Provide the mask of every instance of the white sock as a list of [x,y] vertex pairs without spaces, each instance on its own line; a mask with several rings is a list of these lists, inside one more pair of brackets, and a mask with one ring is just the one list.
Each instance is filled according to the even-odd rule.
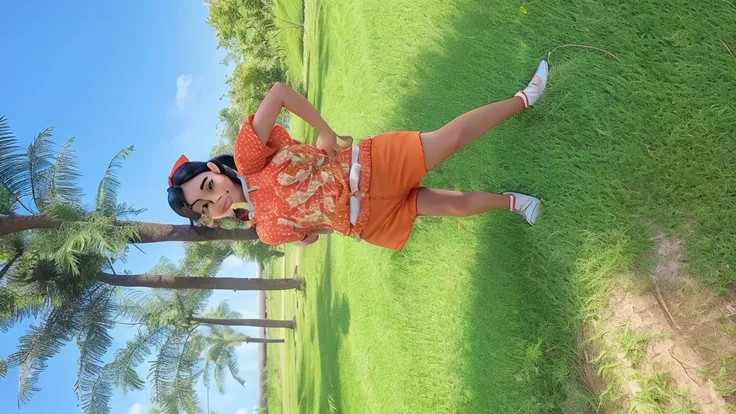
[[524,102],[525,108],[528,108],[536,103],[536,102],[543,93],[546,86],[548,75],[548,63],[544,60],[542,60],[539,65],[536,73],[533,78],[525,89],[518,92],[514,95],[522,98]]
[[509,207],[510,211],[514,211],[523,216],[530,225],[534,225],[540,210],[541,201],[540,200],[532,196],[519,193],[507,192],[503,195],[508,195],[510,200],[510,205]]

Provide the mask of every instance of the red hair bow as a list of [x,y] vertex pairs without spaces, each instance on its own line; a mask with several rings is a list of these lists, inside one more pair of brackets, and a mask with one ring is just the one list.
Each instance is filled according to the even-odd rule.
[[189,162],[189,159],[184,155],[183,155],[179,157],[179,158],[175,163],[171,171],[168,179],[168,183],[170,187],[173,186],[173,176],[177,169],[183,165],[185,163]]

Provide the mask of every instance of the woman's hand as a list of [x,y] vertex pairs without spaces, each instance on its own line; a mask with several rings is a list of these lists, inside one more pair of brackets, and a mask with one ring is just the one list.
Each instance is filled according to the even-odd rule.
[[328,134],[321,134],[317,139],[315,145],[318,149],[323,150],[329,155],[327,156],[333,157],[340,152],[342,148],[338,142],[337,134],[333,133]]
[[353,138],[350,136],[339,136],[335,134],[328,135],[320,135],[317,140],[315,146],[319,149],[323,150],[328,153],[329,157],[334,157],[340,152],[351,147],[353,144]]
[[353,137],[351,136],[338,136],[338,146],[339,144],[341,150],[344,150],[350,148],[353,144]]

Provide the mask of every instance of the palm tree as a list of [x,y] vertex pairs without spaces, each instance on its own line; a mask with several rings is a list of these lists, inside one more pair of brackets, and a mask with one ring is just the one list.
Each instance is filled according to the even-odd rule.
[[[134,231],[127,228],[117,228],[112,232],[106,224],[112,221],[107,215],[114,208],[110,203],[117,189],[113,171],[119,158],[126,156],[131,149],[125,150],[113,159],[99,190],[96,210],[82,221],[78,219],[84,210],[77,206],[82,193],[76,185],[79,174],[73,161],[72,138],[55,155],[52,150],[51,129],[47,129],[38,134],[28,147],[26,154],[17,155],[15,141],[4,119],[0,117],[0,165],[0,185],[9,200],[6,206],[10,214],[19,206],[32,214],[44,214],[62,220],[73,218],[55,231],[46,231],[3,238],[3,245],[13,247],[14,254],[3,266],[3,284],[0,290],[0,328],[6,330],[16,322],[31,317],[41,320],[39,324],[32,324],[20,339],[17,351],[8,357],[8,366],[20,368],[18,394],[19,402],[28,402],[36,390],[35,384],[40,373],[45,369],[47,360],[57,353],[66,342],[76,339],[80,350],[80,372],[93,372],[99,369],[99,361],[112,341],[106,330],[113,326],[112,321],[114,287],[97,281],[89,276],[107,267],[111,260],[120,255]],[[132,208],[114,205],[115,213],[136,213]]]
[[[203,372],[203,382],[208,392],[211,386],[211,377],[214,377],[217,389],[221,395],[225,393],[224,380],[226,370],[229,370],[234,379],[245,386],[245,381],[239,379],[238,370],[238,362],[235,356],[235,347],[245,343],[283,343],[285,339],[253,338],[239,332],[228,326],[209,325],[209,335],[204,338],[208,348],[206,354],[205,366]],[[241,318],[240,314],[229,309],[227,302],[222,302],[215,310],[208,312],[204,316],[217,319],[228,318]]]
[[[207,390],[209,408],[209,392],[211,385],[211,376],[214,376],[218,392],[224,395],[224,384],[225,370],[229,369],[234,379],[238,380],[237,370],[238,368],[233,347],[246,343],[258,343],[262,344],[277,343],[284,343],[284,339],[258,338],[253,338],[238,332],[228,326],[208,325],[210,334],[205,339],[208,347],[203,377],[203,382]],[[231,319],[242,318],[238,312],[230,310],[228,303],[224,301],[215,309],[203,315],[208,318],[219,319]],[[245,385],[244,381],[240,384]]]
[[[238,333],[229,327],[198,324],[191,316],[202,312],[210,295],[209,291],[169,291],[156,290],[146,294],[141,291],[128,291],[118,299],[118,317],[128,318],[138,326],[138,332],[124,347],[116,351],[112,362],[104,365],[96,374],[80,378],[79,395],[81,406],[86,413],[109,413],[108,405],[114,388],[119,388],[124,391],[144,389],[145,382],[136,371],[149,356],[156,353],[147,377],[151,381],[152,401],[160,406],[164,412],[199,412],[199,401],[193,386],[201,378],[208,389],[213,376],[220,392],[224,392],[224,379],[227,372],[241,385],[246,385],[239,373],[239,367],[235,352],[236,347],[248,341],[248,337]],[[204,315],[215,319],[219,316],[234,318],[241,316],[224,303]],[[159,266],[170,266],[169,262]],[[202,365],[202,354],[206,357]]]

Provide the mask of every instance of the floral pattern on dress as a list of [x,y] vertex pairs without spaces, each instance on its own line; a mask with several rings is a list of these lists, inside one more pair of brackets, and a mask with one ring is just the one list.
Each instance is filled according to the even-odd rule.
[[[280,244],[304,239],[308,233],[320,229],[331,228],[348,235],[352,227],[349,221],[349,174],[352,150],[345,150],[333,158],[328,158],[325,153],[313,146],[305,145],[291,139],[286,130],[278,125],[274,126],[265,146],[252,129],[252,114],[245,123],[236,140],[234,156],[238,172],[244,176],[249,187],[259,189],[249,192],[255,209],[255,214],[252,220],[260,239],[267,244]],[[361,144],[361,160],[362,166],[361,183],[368,180],[370,175],[370,146]],[[361,203],[361,217],[367,216],[369,209]]]

